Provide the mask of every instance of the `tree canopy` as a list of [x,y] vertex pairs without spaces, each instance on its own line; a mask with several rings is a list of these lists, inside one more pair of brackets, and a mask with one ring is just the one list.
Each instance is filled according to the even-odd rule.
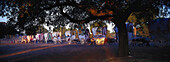
[[[168,7],[170,6],[170,2],[167,0],[21,0],[1,0],[0,3],[0,16],[5,16],[16,21],[12,24],[14,24],[16,28],[22,31],[26,29],[32,28],[45,23],[45,24],[50,25],[61,25],[63,26],[71,22],[79,24],[87,23],[93,20],[98,20],[96,19],[104,20],[108,20],[112,21],[117,25],[119,32],[120,39],[120,43],[119,45],[121,50],[120,51],[120,56],[128,55],[128,43],[126,27],[125,23],[129,15],[133,12],[137,12],[140,13],[136,16],[139,18],[143,18],[147,20],[151,20],[156,16],[159,14],[159,9],[163,7]],[[167,13],[163,14],[166,15]]]
[[159,8],[165,6],[169,6],[169,2],[166,0],[124,0],[82,0],[40,0],[21,0],[23,1],[17,0],[1,0],[1,5],[0,11],[1,9],[0,15],[2,16],[6,16],[13,19],[17,20],[19,20],[15,22],[18,28],[24,29],[28,26],[35,24],[36,25],[45,23],[53,25],[57,25],[60,24],[62,25],[70,23],[68,22],[79,23],[87,23],[93,20],[100,19],[106,20],[110,20],[116,22],[121,20],[118,19],[124,19],[125,22],[127,18],[132,12],[137,12],[141,13],[136,16],[147,19],[151,19],[159,13]]
[[[154,17],[156,15],[158,15],[159,11],[159,7],[163,7],[160,5],[164,5],[169,6],[169,2],[166,0],[154,0],[156,1],[150,0],[87,0],[47,0],[22,0],[24,1],[16,0],[1,0],[1,8],[2,12],[0,14],[2,16],[6,16],[9,18],[17,19],[18,20],[17,22],[19,26],[20,24],[22,29],[23,28],[22,24],[25,25],[31,23],[29,24],[33,24],[33,23],[37,25],[36,23],[43,24],[41,23],[46,23],[54,25],[61,24],[66,24],[69,22],[80,23],[81,20],[81,23],[87,23],[93,20],[99,19],[108,20],[106,19],[117,21],[117,19],[127,19],[128,16],[133,12],[140,12],[139,16],[138,17],[149,18]],[[60,22],[64,20],[66,21],[64,22]],[[152,15],[155,14],[154,16]],[[20,21],[25,21],[23,22]]]

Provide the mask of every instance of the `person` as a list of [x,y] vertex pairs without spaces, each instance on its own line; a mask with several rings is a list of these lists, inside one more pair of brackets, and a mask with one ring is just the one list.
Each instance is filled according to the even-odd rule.
[[65,33],[66,39],[66,40],[70,45],[71,43],[71,36],[70,31],[66,31]]
[[33,42],[33,39],[31,34],[30,38],[30,42]]
[[47,43],[48,37],[48,33],[46,33],[44,34],[45,42],[46,43]]
[[52,32],[54,33],[51,33],[52,40],[54,43],[55,45],[57,42],[57,36],[56,32]]
[[36,35],[34,35],[33,38],[34,43],[36,43]]
[[31,37],[30,35],[27,35],[27,41],[29,44]]
[[92,37],[90,45],[95,45],[94,37],[93,39]]
[[102,30],[102,35],[106,35],[107,33],[107,27],[103,27]]
[[25,43],[27,42],[27,36],[25,34],[22,39],[22,42]]
[[37,34],[36,37],[36,43],[39,43],[40,38],[40,34]]
[[57,32],[53,32],[52,35],[53,38],[54,36],[57,37]]
[[71,40],[69,35],[67,35],[67,40],[68,44],[71,44]]
[[88,29],[86,29],[85,34],[85,40],[87,44],[90,34]]
[[93,36],[97,34],[96,33],[98,27],[96,27],[92,28],[92,30]]
[[59,34],[58,33],[57,40],[57,42],[58,40],[60,44],[62,42]]
[[102,33],[102,28],[100,26],[97,30],[97,35],[101,35]]
[[20,35],[18,40],[20,44],[22,41],[22,36],[21,37]]
[[42,32],[40,35],[40,41],[43,42],[44,36],[44,34]]
[[52,42],[50,41],[52,41],[52,37],[51,33],[48,33],[48,41]]
[[21,36],[21,43],[22,43],[26,42],[24,40],[24,36]]
[[53,39],[54,43],[55,45],[57,43],[57,39],[55,35]]
[[75,38],[74,32],[72,35],[72,40],[76,39]]
[[119,38],[118,29],[116,25],[114,28],[116,35],[116,41],[119,41]]

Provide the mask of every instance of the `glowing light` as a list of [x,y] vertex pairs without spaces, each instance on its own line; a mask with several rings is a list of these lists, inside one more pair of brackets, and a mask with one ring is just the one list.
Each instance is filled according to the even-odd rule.
[[104,45],[105,38],[97,38],[96,43],[98,45]]
[[89,9],[88,11],[92,13],[90,14],[93,14],[95,16],[102,16],[110,14],[113,14],[113,11],[105,10],[105,12],[101,11],[98,13],[97,14],[97,10],[93,9]]

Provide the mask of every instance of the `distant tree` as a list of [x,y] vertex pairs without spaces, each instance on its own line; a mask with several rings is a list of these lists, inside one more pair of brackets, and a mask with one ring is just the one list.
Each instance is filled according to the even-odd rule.
[[0,24],[0,38],[4,38],[7,33],[6,32],[6,26],[4,24]]

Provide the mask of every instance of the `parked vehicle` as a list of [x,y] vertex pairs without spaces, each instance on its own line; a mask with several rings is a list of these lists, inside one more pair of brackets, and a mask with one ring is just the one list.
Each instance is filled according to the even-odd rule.
[[[135,37],[137,38],[133,38],[132,41],[132,45],[134,46],[151,46],[149,45],[150,39],[147,37]],[[137,44],[138,44],[139,45],[137,45]]]

